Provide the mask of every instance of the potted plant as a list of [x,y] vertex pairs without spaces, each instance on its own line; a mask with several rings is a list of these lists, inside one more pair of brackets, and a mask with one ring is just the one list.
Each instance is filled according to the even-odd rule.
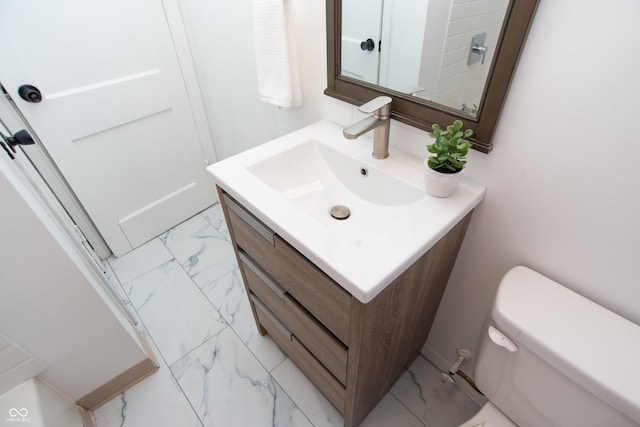
[[466,138],[473,136],[473,131],[469,129],[463,130],[463,121],[456,120],[443,131],[437,123],[432,126],[433,131],[428,134],[436,140],[431,144],[427,145],[428,152],[434,154],[425,160],[425,189],[430,195],[438,197],[448,197],[455,191],[462,176],[466,161],[465,157],[472,145]]

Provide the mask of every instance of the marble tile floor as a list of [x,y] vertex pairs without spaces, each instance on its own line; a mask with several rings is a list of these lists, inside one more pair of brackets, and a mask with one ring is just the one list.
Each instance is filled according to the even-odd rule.
[[[219,204],[214,205],[125,256],[107,260],[107,275],[138,322],[138,327],[151,343],[160,364],[160,370],[94,411],[97,427],[179,427],[342,426],[342,417],[321,394],[267,336],[261,337],[256,330]],[[453,384],[443,382],[438,371],[422,357],[418,357],[363,423],[362,427],[442,427],[457,426],[478,411],[479,407]]]

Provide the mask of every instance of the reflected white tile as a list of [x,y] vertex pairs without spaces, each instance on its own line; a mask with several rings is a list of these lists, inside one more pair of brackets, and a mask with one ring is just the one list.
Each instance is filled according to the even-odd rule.
[[437,369],[423,358],[419,356],[391,389],[391,393],[428,427],[440,427],[457,426],[472,417],[479,409],[478,405],[454,384],[444,381]]
[[231,329],[227,328],[170,367],[172,371],[202,422],[204,426],[249,426],[253,427],[270,426],[292,426],[301,427],[312,426],[302,413]]
[[212,283],[201,288],[207,297],[240,338],[269,372],[287,358],[286,356],[268,336],[261,336],[258,331],[251,310],[246,292],[239,269],[236,269]]
[[202,427],[199,419],[166,365],[162,364],[158,371],[93,411],[97,427],[134,427],[143,426],[166,427]]
[[220,203],[217,203],[200,213],[222,236],[230,242],[231,242],[230,236],[225,220]]
[[166,262],[174,258],[173,256],[157,237],[149,242],[118,258],[112,256],[107,260],[122,285],[123,285]]
[[125,285],[125,289],[137,312],[167,363],[171,364],[226,327],[226,323],[207,299],[175,260],[172,260]]
[[200,215],[196,215],[161,236],[161,240],[196,283],[200,286],[204,286],[214,281],[237,267],[235,256],[230,242],[214,229],[212,225]]
[[322,394],[296,366],[289,358],[270,373],[283,389],[294,401],[312,423],[316,427],[339,427],[343,425],[343,417]]

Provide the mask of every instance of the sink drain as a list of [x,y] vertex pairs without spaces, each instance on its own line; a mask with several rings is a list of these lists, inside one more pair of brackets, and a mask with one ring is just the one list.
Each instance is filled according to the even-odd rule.
[[350,215],[350,211],[348,207],[341,205],[337,205],[333,207],[332,207],[330,211],[331,216],[335,219],[339,220],[343,220],[347,219]]

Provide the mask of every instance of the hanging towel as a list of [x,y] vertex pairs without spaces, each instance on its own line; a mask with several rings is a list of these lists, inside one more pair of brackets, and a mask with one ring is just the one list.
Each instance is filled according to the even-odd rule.
[[259,95],[262,101],[282,107],[300,106],[302,100],[294,34],[291,16],[288,9],[291,0],[254,0],[254,29]]

